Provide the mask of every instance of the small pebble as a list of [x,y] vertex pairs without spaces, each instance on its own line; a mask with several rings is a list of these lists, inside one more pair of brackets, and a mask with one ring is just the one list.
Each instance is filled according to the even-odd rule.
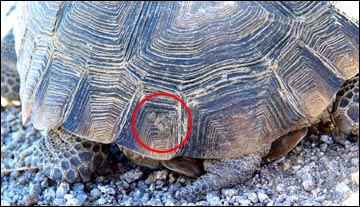
[[227,197],[235,196],[237,194],[237,190],[232,188],[231,189],[225,188],[226,189],[222,189],[221,191],[224,196]]
[[55,190],[53,189],[55,188],[48,188],[44,190],[44,198],[48,200],[51,200],[55,198],[56,194]]
[[332,138],[327,135],[321,135],[320,138],[321,141],[327,144],[333,144],[333,142]]
[[126,179],[124,180],[128,183],[131,183],[139,179],[143,176],[143,172],[136,168],[137,169],[131,170],[125,173],[120,176],[120,179]]
[[56,198],[64,198],[64,195],[68,193],[70,189],[69,184],[65,182],[61,182],[59,186],[56,191]]
[[21,177],[19,181],[19,184],[24,185],[28,183],[28,179],[25,177]]
[[238,203],[242,206],[250,206],[251,205],[251,201],[246,199],[241,199],[243,200],[239,200]]
[[88,196],[84,194],[79,194],[81,195],[76,196],[77,202],[78,200],[79,205],[83,205],[87,199]]
[[220,201],[220,199],[215,193],[211,192],[206,195],[206,199],[209,204],[209,205],[213,206],[217,206],[221,204]]
[[324,152],[325,152],[328,146],[325,142],[324,144],[321,144],[320,147],[321,151]]
[[115,195],[116,193],[116,192],[115,188],[107,185],[105,186],[98,186],[98,188],[102,193],[110,195]]
[[80,204],[76,198],[73,198],[75,197],[71,194],[65,194],[64,197],[66,200],[66,205],[69,206],[79,206]]
[[185,179],[184,176],[179,176],[177,180],[178,183],[185,183]]
[[38,195],[34,194],[30,194],[26,195],[23,199],[23,202],[25,206],[35,205],[38,201],[39,199]]
[[11,202],[7,200],[1,200],[1,206],[12,206]]
[[169,176],[169,182],[172,183],[176,181],[176,178],[174,174],[172,173],[170,173]]
[[315,187],[315,183],[312,175],[308,173],[305,173],[302,177],[302,185],[304,190],[309,192],[313,190]]
[[53,205],[58,206],[64,206],[66,204],[65,199],[55,198],[53,201]]
[[260,202],[263,203],[266,199],[267,201],[268,197],[265,193],[261,192],[257,192],[257,195]]
[[84,184],[80,183],[76,183],[72,186],[72,190],[75,191],[83,191],[84,189]]
[[94,198],[99,198],[101,195],[101,191],[97,188],[95,188],[90,191],[90,195]]
[[11,172],[10,175],[11,178],[15,180],[20,176],[20,172],[16,171],[15,172]]
[[335,190],[341,193],[345,193],[344,194],[350,191],[350,188],[344,183],[346,182],[342,182],[337,184],[335,189],[337,189]]
[[100,198],[95,202],[99,205],[104,205],[106,202],[107,201],[103,198]]
[[247,195],[248,200],[249,200],[253,203],[257,203],[258,201],[258,197],[256,193],[254,192],[250,193]]
[[359,185],[359,169],[358,171],[352,174],[352,180],[355,184]]
[[40,183],[41,187],[45,188],[50,186],[51,183],[49,178],[47,177],[46,177],[41,181],[41,185]]
[[42,190],[40,185],[36,183],[30,183],[29,188],[29,193],[32,194],[36,194],[38,195],[42,193]]

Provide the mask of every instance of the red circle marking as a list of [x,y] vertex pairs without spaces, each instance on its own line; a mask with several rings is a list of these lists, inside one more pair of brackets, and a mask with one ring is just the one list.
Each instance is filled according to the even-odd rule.
[[[182,99],[173,94],[168,93],[164,92],[158,92],[160,93],[155,93],[145,97],[140,102],[136,107],[132,115],[132,130],[134,135],[136,139],[140,144],[142,146],[146,149],[153,152],[160,153],[168,153],[176,150],[183,146],[190,136],[192,129],[192,119],[191,112],[190,110]],[[189,125],[187,133],[183,141],[178,145],[170,149],[164,150],[159,150],[152,148],[148,146],[144,143],[142,141],[138,135],[135,126],[135,122],[136,114],[142,105],[147,101],[152,98],[158,96],[165,96],[170,97],[180,102],[187,112],[189,120]]]

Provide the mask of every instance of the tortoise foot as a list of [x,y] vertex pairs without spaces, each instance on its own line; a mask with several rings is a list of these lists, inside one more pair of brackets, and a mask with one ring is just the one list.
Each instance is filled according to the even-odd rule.
[[195,181],[189,185],[179,190],[176,195],[177,197],[198,195],[204,193],[220,189],[225,187],[229,187],[243,182],[247,179],[252,176],[256,169],[260,167],[261,158],[257,154],[252,156],[248,156],[236,158],[221,160],[205,160],[204,163],[205,174],[201,176]]
[[97,169],[101,168],[104,164],[108,155],[108,145],[106,145],[82,139],[76,136],[71,134],[60,128],[57,130],[50,130],[47,134],[47,136],[38,141],[34,147],[34,150],[32,156],[31,164],[36,166],[43,171],[45,175],[55,180],[64,180],[70,183],[81,181],[81,180],[85,182],[90,180],[92,173]]

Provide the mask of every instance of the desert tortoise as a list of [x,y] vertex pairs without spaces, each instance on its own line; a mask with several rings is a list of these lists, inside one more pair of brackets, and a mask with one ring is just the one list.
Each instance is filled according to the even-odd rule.
[[[106,157],[102,143],[116,143],[129,158],[142,165],[153,167],[163,166],[189,176],[200,177],[181,191],[194,194],[232,185],[245,180],[260,164],[262,158],[266,155],[266,161],[276,159],[293,148],[307,132],[306,128],[328,114],[343,133],[358,135],[358,105],[359,32],[358,23],[341,14],[330,3],[322,2],[91,2],[27,2],[17,6],[21,15],[14,27],[15,49],[17,56],[17,69],[20,75],[20,93],[23,122],[31,121],[37,129],[49,129],[48,135],[39,142],[33,156],[39,168],[52,178],[71,182],[89,179],[92,171],[103,163]],[[157,96],[144,102],[144,98],[160,92],[176,95],[185,103],[191,113],[187,113],[183,104],[172,97]],[[134,129],[147,147],[167,153],[161,153],[146,149],[135,138],[132,122],[134,116]],[[188,141],[176,149],[189,132]],[[2,91],[9,83],[2,77]]]

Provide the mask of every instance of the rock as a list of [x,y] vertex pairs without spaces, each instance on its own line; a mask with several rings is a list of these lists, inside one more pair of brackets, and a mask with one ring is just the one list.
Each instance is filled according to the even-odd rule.
[[16,195],[15,194],[13,190],[11,190],[7,192],[7,196],[10,198],[12,198]]
[[309,192],[314,189],[315,185],[316,184],[312,181],[314,180],[304,180],[302,183],[303,188],[304,190]]
[[16,116],[11,113],[8,113],[5,120],[7,121],[5,122],[11,122],[11,121],[16,119]]
[[152,193],[155,189],[155,183],[151,183],[149,187],[149,189]]
[[141,199],[141,203],[145,203],[145,202],[149,201],[150,196],[149,193],[144,193],[143,197]]
[[313,190],[315,187],[315,183],[313,178],[311,174],[307,173],[306,173],[302,175],[302,185],[304,190],[309,192]]
[[11,202],[7,200],[1,200],[1,206],[12,206]]
[[53,205],[58,206],[64,206],[65,204],[65,200],[63,199],[55,198],[53,201]]
[[328,146],[326,143],[320,145],[320,150],[323,152],[325,152]]
[[155,182],[156,180],[156,172],[152,172],[154,173],[151,173],[145,181],[146,184],[150,184]]
[[196,202],[195,205],[196,206],[209,206],[209,204],[205,201],[198,201],[200,202]]
[[[182,203],[181,206],[195,206],[195,204],[193,203]],[[209,204],[205,205],[208,206],[208,205]]]
[[177,180],[178,183],[185,183],[185,179],[184,176],[179,176]]
[[139,189],[135,189],[135,190],[132,196],[133,196],[135,200],[139,200],[143,197],[144,193],[144,191]]
[[122,184],[123,189],[129,189],[130,185],[125,181],[123,181]]
[[65,182],[61,182],[61,183],[57,189],[56,192],[56,198],[64,198],[64,195],[68,193],[70,189],[69,184]]
[[56,194],[55,190],[53,189],[55,188],[48,188],[44,190],[44,198],[47,200],[53,200],[55,198]]
[[169,176],[169,182],[172,183],[176,181],[176,176],[172,173],[170,173]]
[[27,195],[23,198],[23,202],[25,206],[28,206],[37,204],[39,200],[39,196],[35,194],[29,194]]
[[358,171],[352,174],[352,180],[355,184],[359,185],[359,169]]
[[219,196],[217,195],[215,194],[217,193],[211,192],[206,195],[206,199],[209,204],[209,205],[213,206],[217,206],[221,205]]
[[148,203],[147,201],[147,205],[156,206],[162,206],[163,205],[162,202],[158,199],[151,199]]
[[241,199],[237,201],[240,205],[241,206],[250,206],[251,205],[251,201],[246,199]]
[[165,202],[165,206],[174,206],[176,205],[172,202],[174,201],[169,200]]
[[262,203],[268,199],[268,196],[264,193],[259,191],[258,193],[257,191],[257,195],[260,202]]
[[101,191],[97,188],[95,188],[91,190],[90,193],[91,196],[96,199],[100,197],[101,195]]
[[304,202],[303,200],[303,206],[320,206],[320,204],[316,202],[312,201],[305,200]]
[[66,205],[69,206],[79,206],[80,204],[76,198],[73,198],[75,197],[71,194],[65,194],[64,197],[66,200]]
[[40,172],[36,173],[34,181],[35,180],[37,182],[45,181],[45,180],[49,182],[50,182],[50,179],[47,177],[46,177],[44,173],[41,172],[43,171],[38,171]]
[[169,172],[166,168],[165,170],[157,171],[154,172],[149,175],[145,182],[146,183],[148,184],[156,182],[158,180],[166,180],[169,173]]
[[102,193],[110,195],[115,195],[116,193],[116,192],[115,188],[108,185],[104,186],[98,186],[98,188]]
[[237,190],[233,188],[229,188],[231,189],[223,189],[221,190],[222,194],[226,197],[231,197],[237,195]]
[[84,189],[84,184],[80,183],[76,183],[72,186],[72,190],[76,192],[80,191],[81,193]]
[[341,204],[344,206],[359,206],[359,191],[355,192],[350,192],[347,196],[343,203]]
[[132,206],[133,204],[133,198],[131,197],[126,196],[125,198],[124,196],[122,203],[121,201],[121,205],[128,206]]
[[77,202],[78,200],[79,205],[83,205],[87,199],[88,196],[84,194],[79,194],[81,195],[76,196]]
[[258,197],[256,193],[252,192],[253,193],[249,193],[247,196],[248,200],[250,200],[253,204],[254,202],[254,204],[258,202]]
[[155,183],[156,186],[155,189],[159,189],[163,188],[163,187],[165,184],[164,180],[157,180]]
[[10,173],[10,177],[15,180],[20,176],[20,172],[16,171]]
[[143,172],[136,168],[136,169],[128,171],[129,172],[123,173],[120,177],[120,179],[124,179],[127,183],[131,183],[139,179],[143,176]]
[[332,138],[327,135],[321,135],[320,138],[321,141],[327,144],[333,144],[333,142]]
[[30,183],[29,188],[29,192],[30,194],[34,194],[38,195],[42,193],[42,190],[40,185],[36,183],[34,184],[35,183]]
[[19,180],[19,184],[24,185],[28,183],[28,179],[26,177],[22,176]]
[[99,205],[104,205],[106,202],[107,201],[103,198],[100,198],[95,202]]
[[104,176],[98,176],[95,178],[95,182],[98,183],[102,183],[104,180],[105,179]]
[[335,190],[341,193],[345,193],[344,194],[350,191],[350,189],[345,182],[340,182],[342,183],[337,184]]
[[40,186],[41,184],[41,187],[45,188],[50,186],[51,182],[49,178],[48,177],[44,177],[43,180],[42,179]]
[[20,139],[24,136],[24,132],[22,131],[18,131],[14,133],[13,132],[12,137],[14,140],[15,141],[22,140]]
[[281,183],[277,185],[276,186],[276,191],[280,193],[285,191],[285,185]]

